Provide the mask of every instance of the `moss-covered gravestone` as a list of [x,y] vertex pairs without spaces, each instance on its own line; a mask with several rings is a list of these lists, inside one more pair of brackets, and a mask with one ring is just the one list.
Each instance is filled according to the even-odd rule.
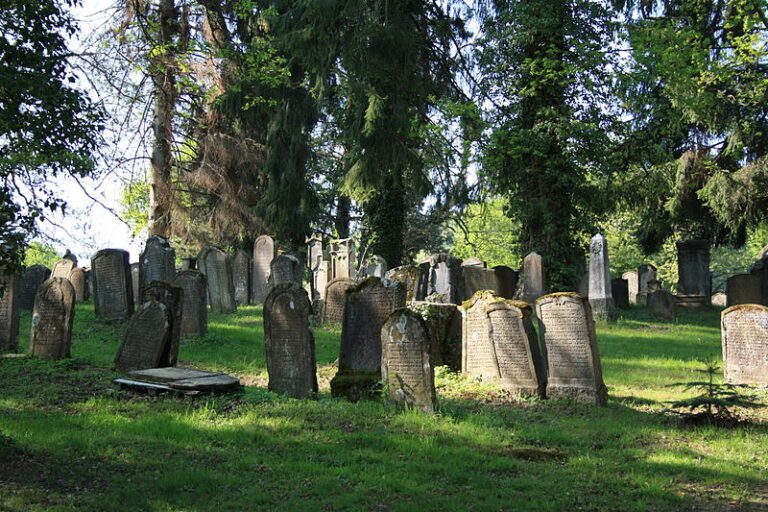
[[386,272],[385,277],[387,280],[400,282],[404,285],[406,293],[406,302],[410,302],[416,300],[418,289],[419,281],[423,270],[419,266],[409,265],[405,265],[391,269]]
[[415,301],[408,304],[408,308],[417,313],[422,317],[427,327],[430,337],[430,355],[433,366],[447,366],[454,371],[461,371],[462,347],[462,316],[458,306],[453,304],[430,303],[421,301]]

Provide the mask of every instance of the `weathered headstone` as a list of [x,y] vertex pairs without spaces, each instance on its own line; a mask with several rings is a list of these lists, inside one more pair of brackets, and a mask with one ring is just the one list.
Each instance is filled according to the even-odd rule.
[[753,274],[740,274],[729,277],[726,282],[727,307],[742,304],[762,304],[762,287],[761,276]]
[[637,303],[644,305],[648,302],[646,298],[649,292],[648,288],[650,281],[657,281],[657,270],[655,266],[651,264],[643,264],[638,267],[637,271],[638,279],[638,284]]
[[611,279],[611,288],[615,306],[618,308],[626,310],[630,309],[629,294],[629,284],[627,280],[622,278]]
[[136,302],[139,302],[140,294],[140,263],[138,262],[130,264],[131,278],[131,285],[133,293],[133,296],[136,300]]
[[94,287],[94,309],[97,317],[108,321],[126,321],[134,312],[134,298],[128,252],[120,249],[102,249],[92,257],[91,265]]
[[225,313],[230,313],[236,311],[237,307],[234,294],[234,285],[232,275],[232,265],[231,258],[223,251],[215,247],[207,246],[202,249],[197,258],[200,271],[204,273],[207,279],[208,293],[211,309],[216,312]]
[[572,281],[574,290],[583,295],[589,298],[590,275],[586,258],[583,253],[579,251],[576,264],[576,271]]
[[295,282],[280,283],[271,289],[264,303],[264,328],[267,370],[269,375],[268,390],[295,398],[311,398],[318,392],[316,372],[315,349],[314,337],[309,327],[309,316],[312,310],[307,293]]
[[68,279],[72,269],[77,265],[69,258],[64,258],[57,261],[54,265],[52,270],[51,277],[59,277],[63,278]]
[[405,305],[405,290],[401,283],[393,282],[370,277],[347,290],[342,331],[338,372],[331,382],[331,391],[334,396],[344,396],[353,401],[363,397],[375,396],[376,388],[381,376],[381,329],[386,318],[395,310]]
[[468,266],[463,266],[461,272],[461,279],[462,301],[467,300],[474,296],[476,292],[483,290],[488,290],[498,294],[499,288],[499,284],[495,270],[482,267],[478,265],[472,265]]
[[77,256],[68,249],[67,249],[63,257],[61,258],[66,259],[67,259],[73,262],[73,267],[77,267],[78,263],[78,259]]
[[313,270],[322,262],[326,260],[323,244],[324,238],[321,233],[313,233],[311,236],[306,238],[308,259],[307,260],[307,266],[311,272]]
[[178,272],[174,284],[183,289],[183,301],[181,327],[181,337],[199,337],[204,336],[207,332],[208,323],[207,292],[207,284],[205,274],[196,270],[183,270]]
[[532,252],[525,257],[523,261],[521,290],[520,297],[523,301],[533,304],[537,298],[543,295],[545,287],[544,274],[542,258],[539,254]]
[[286,254],[281,254],[272,260],[269,279],[270,287],[274,287],[279,284],[293,282],[301,286],[303,270],[301,262],[294,256]]
[[705,240],[689,240],[676,242],[678,262],[677,303],[684,307],[695,307],[708,305],[711,295],[711,277],[709,265],[710,261],[710,243]]
[[496,273],[498,285],[498,295],[506,299],[513,299],[518,285],[518,272],[507,266],[501,265],[492,268]]
[[505,300],[492,292],[480,291],[463,304],[464,314],[462,345],[462,373],[485,382],[496,383],[510,392],[530,396],[545,397],[546,377],[544,363],[531,319],[532,309],[526,302]]
[[30,337],[30,347],[32,355],[44,359],[61,359],[70,357],[72,328],[75,311],[75,291],[69,280],[62,278],[51,278],[42,284],[37,293],[32,316],[32,325]]
[[182,261],[181,266],[181,270],[196,270],[197,261],[196,257],[187,256],[181,258]]
[[721,292],[716,292],[718,293],[713,294],[711,298],[711,302],[712,306],[721,307],[727,307],[727,297],[725,293]]
[[591,238],[590,247],[589,270],[589,300],[592,311],[596,318],[609,319],[615,317],[615,309],[614,300],[612,295],[607,244],[604,235],[597,234]]
[[171,246],[167,238],[157,235],[152,235],[146,240],[144,251],[140,254],[139,265],[139,297],[148,285],[154,281],[163,281],[170,282],[174,280],[176,271],[175,264],[175,251]]
[[238,305],[248,304],[250,299],[250,289],[251,277],[250,272],[252,265],[249,255],[244,250],[237,250],[232,258],[233,281],[235,293],[235,300]]
[[676,316],[676,298],[671,292],[661,289],[654,289],[653,291],[649,291],[646,296],[648,313],[655,319],[662,319],[673,320]]
[[638,297],[637,297],[639,290],[638,275],[637,271],[629,271],[622,274],[622,278],[626,280],[628,284],[628,297],[630,304],[638,304]]
[[0,299],[0,352],[14,352],[18,351],[20,313],[21,281],[18,274],[5,275],[0,268],[0,281],[2,289]]
[[578,293],[556,293],[540,297],[536,302],[536,310],[540,327],[539,331],[546,355],[548,371],[546,394],[548,398],[566,398],[603,405],[607,400],[607,389],[603,383],[601,364],[596,339],[594,324],[588,300]]
[[458,306],[453,304],[444,304],[421,302],[412,302],[408,304],[408,308],[417,313],[422,317],[426,324],[431,339],[430,354],[433,367],[442,366],[447,366],[454,371],[461,371],[462,349],[462,316]]
[[358,274],[358,279],[363,279],[366,277],[375,277],[384,278],[387,271],[387,262],[382,256],[374,255],[367,258],[363,266]]
[[44,281],[50,277],[51,273],[50,269],[40,264],[36,264],[28,267],[23,271],[21,279],[21,289],[20,306],[21,310],[31,311],[34,305],[34,302],[37,291]]
[[479,258],[475,257],[471,257],[462,261],[461,266],[466,267],[472,266],[477,267],[486,268],[487,266],[486,262]]
[[277,254],[274,241],[269,235],[261,235],[254,242],[251,292],[252,296],[252,303],[261,304],[264,300],[269,291],[269,279],[271,263]]
[[349,288],[355,285],[355,281],[348,278],[341,278],[333,280],[327,284],[325,294],[324,310],[323,315],[323,323],[342,323],[344,318],[344,311],[346,299],[345,291]]
[[84,268],[76,267],[70,272],[69,279],[75,291],[76,302],[82,302],[88,300],[88,291],[86,279],[86,274]]
[[155,301],[147,301],[140,306],[132,317],[125,331],[115,359],[115,367],[117,371],[122,372],[160,367],[171,336],[170,313],[163,303]]
[[743,304],[730,307],[721,312],[721,336],[725,378],[728,383],[758,386],[768,386],[768,307],[755,304]]
[[311,272],[312,279],[311,283],[312,301],[313,305],[319,301],[325,301],[325,291],[328,283],[329,271],[329,261],[321,260]]
[[396,267],[387,271],[385,275],[385,279],[402,283],[404,285],[406,292],[406,302],[410,302],[416,299],[419,282],[422,272],[420,267],[412,265],[403,265],[405,266]]
[[145,286],[142,297],[142,304],[151,301],[161,302],[166,308],[168,313],[169,329],[169,337],[160,360],[158,367],[175,366],[178,360],[178,356],[181,337],[181,333],[183,318],[184,294],[183,288],[165,281],[153,281],[149,285]]
[[436,395],[434,381],[434,370],[430,355],[430,338],[425,324],[420,315],[404,307],[393,312],[385,321],[381,330],[381,375],[389,401],[396,403],[406,408],[416,408],[427,414],[433,413],[436,406]]
[[331,280],[342,278],[353,278],[357,275],[357,271],[355,263],[355,257],[354,242],[350,237],[345,239],[330,240],[329,245],[329,253],[331,260]]
[[432,302],[439,302],[457,304],[461,303],[461,260],[445,253],[432,255],[420,265],[422,272],[417,300],[425,300],[428,296]]

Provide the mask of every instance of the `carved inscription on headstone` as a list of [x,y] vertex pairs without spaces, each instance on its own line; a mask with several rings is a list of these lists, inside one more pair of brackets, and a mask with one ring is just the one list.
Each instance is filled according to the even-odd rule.
[[201,271],[206,275],[208,288],[208,293],[211,309],[216,312],[229,313],[236,311],[237,307],[235,300],[231,257],[221,250],[215,247],[207,246],[203,248],[198,256],[198,265]]
[[388,270],[385,275],[385,279],[400,282],[404,285],[406,292],[406,302],[410,302],[416,299],[420,277],[422,276],[422,271],[420,267],[411,265],[405,265]]
[[539,331],[546,347],[548,374],[546,393],[548,398],[567,398],[603,405],[607,400],[607,390],[603,382],[600,359],[597,346],[593,320],[587,299],[577,293],[557,293],[540,297],[536,302],[536,309],[540,327]]
[[395,311],[386,319],[381,330],[382,353],[381,360],[381,372],[388,399],[404,407],[415,408],[429,414],[434,412],[436,401],[433,366],[430,360],[430,340],[426,325],[420,315],[403,307]]
[[51,277],[59,277],[63,278],[68,279],[72,269],[75,268],[76,264],[73,260],[65,258],[57,261],[54,265],[52,270]]
[[235,292],[235,301],[240,305],[249,303],[250,297],[250,287],[251,277],[250,272],[252,265],[249,255],[244,250],[237,250],[232,258],[233,281]]
[[104,249],[97,252],[92,258],[91,267],[93,275],[94,289],[94,304],[96,316],[106,321],[125,321],[132,315],[134,308],[134,300],[128,252],[120,249]]
[[43,283],[37,293],[33,311],[30,344],[31,351],[34,356],[45,359],[60,359],[70,357],[70,352],[72,328],[75,311],[75,291],[69,280],[62,278],[51,278]]
[[276,248],[273,239],[267,235],[261,235],[254,242],[253,258],[252,281],[251,290],[253,303],[262,304],[269,291],[269,277],[272,260],[276,257]]
[[14,352],[18,350],[20,313],[20,278],[18,274],[4,275],[2,269],[0,269],[0,280],[3,290],[0,299],[0,352],[5,352],[10,351]]
[[21,283],[20,309],[31,311],[33,307],[36,294],[38,289],[46,279],[50,278],[51,272],[47,267],[38,264],[27,267],[22,274]]
[[74,269],[70,272],[69,279],[75,291],[76,301],[81,302],[88,300],[88,291],[85,270],[79,267]]
[[197,270],[184,270],[177,273],[174,284],[183,289],[183,301],[181,327],[181,337],[199,337],[203,336],[207,333],[208,319],[208,312],[206,295],[207,291],[206,276]]
[[159,302],[165,305],[168,313],[170,335],[159,363],[157,367],[175,366],[178,360],[179,347],[181,336],[181,329],[184,303],[183,298],[184,292],[182,288],[165,281],[154,281],[144,288],[142,302],[153,301]]
[[310,398],[318,392],[316,370],[314,337],[309,327],[309,318],[311,307],[307,293],[296,283],[290,282],[277,285],[271,290],[264,303],[264,324],[266,359],[269,381],[268,386],[269,390],[296,398]]
[[164,304],[154,301],[148,301],[141,305],[131,319],[126,329],[115,359],[115,370],[122,372],[159,367],[170,337],[170,323],[169,312]]
[[326,287],[323,317],[323,323],[340,323],[344,320],[345,294],[346,290],[355,284],[354,280],[346,278],[341,278],[330,281]]
[[728,383],[758,386],[768,386],[768,307],[754,304],[743,304],[734,306],[721,311],[721,335],[725,377]]
[[284,283],[293,282],[301,285],[302,281],[302,266],[300,261],[294,256],[286,254],[281,254],[272,260],[269,281],[271,287]]
[[140,297],[144,290],[152,281],[162,281],[171,282],[175,277],[175,251],[171,246],[167,238],[157,235],[152,235],[147,239],[144,251],[141,253],[139,261],[139,295]]

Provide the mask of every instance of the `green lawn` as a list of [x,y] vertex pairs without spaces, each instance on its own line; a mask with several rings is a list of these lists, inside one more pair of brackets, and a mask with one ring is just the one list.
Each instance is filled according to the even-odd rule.
[[[681,427],[665,410],[667,401],[681,397],[683,392],[667,385],[696,378],[697,359],[720,354],[719,312],[685,313],[675,322],[653,322],[638,308],[614,324],[598,324],[598,340],[611,401],[603,409],[561,401],[520,400],[445,371],[438,372],[440,412],[430,418],[377,402],[351,404],[328,396],[328,384],[338,352],[339,329],[315,329],[322,397],[315,401],[290,400],[267,392],[261,308],[245,307],[233,315],[211,315],[209,336],[182,345],[181,365],[220,370],[240,376],[249,384],[243,395],[200,398],[138,395],[114,389],[110,367],[124,327],[96,322],[90,304],[78,305],[71,361],[46,362],[24,357],[0,358],[0,510],[218,511],[239,510],[514,510],[537,511],[592,510],[640,511],[655,510],[768,510],[768,414],[751,413],[752,424],[729,430]],[[26,346],[30,315],[24,314],[22,344]]]

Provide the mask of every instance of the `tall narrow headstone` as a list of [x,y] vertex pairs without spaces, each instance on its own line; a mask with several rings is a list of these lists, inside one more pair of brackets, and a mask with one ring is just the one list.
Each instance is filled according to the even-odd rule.
[[760,276],[753,274],[740,274],[729,277],[726,281],[726,285],[727,305],[728,307],[740,304],[762,304],[762,284]]
[[129,252],[119,249],[102,249],[92,257],[91,264],[94,286],[94,305],[96,316],[104,320],[121,322],[127,320],[134,312],[134,299],[129,261]]
[[72,328],[75,311],[75,291],[69,280],[62,278],[51,278],[43,283],[37,293],[33,310],[30,343],[31,352],[34,356],[44,359],[61,359],[70,357]]
[[436,395],[434,381],[434,368],[431,361],[430,350],[430,340],[426,325],[418,313],[402,308],[391,313],[384,323],[381,330],[381,373],[388,400],[407,408],[416,408],[427,414],[433,413],[436,406]]
[[518,272],[510,268],[511,267],[501,265],[492,268],[496,273],[499,288],[498,291],[498,295],[506,299],[513,299],[518,285]]
[[363,397],[375,397],[377,384],[381,376],[381,329],[386,318],[395,310],[405,305],[405,291],[401,283],[393,282],[370,277],[347,290],[341,340],[338,372],[331,382],[331,391],[334,396],[344,396],[353,401]]
[[536,302],[536,311],[540,326],[539,330],[547,360],[548,374],[546,392],[547,398],[566,398],[603,405],[607,400],[607,389],[604,385],[593,320],[588,300],[578,293],[556,293],[540,297]]
[[346,290],[354,286],[355,281],[348,278],[342,278],[333,280],[326,285],[325,298],[323,316],[323,323],[342,323],[344,318],[344,312],[346,297]]
[[307,293],[296,282],[285,282],[273,287],[264,302],[264,329],[267,371],[269,376],[268,389],[274,392],[287,395],[294,398],[312,398],[318,391],[316,369],[314,336],[309,327],[309,316],[312,310]]
[[428,260],[421,265],[423,269],[417,300],[428,300],[432,302],[437,302],[457,304],[461,303],[461,260],[448,254],[441,253],[430,256]]
[[725,378],[728,383],[758,386],[768,386],[768,307],[755,304],[743,304],[730,307],[721,312],[721,336]]
[[306,238],[308,259],[307,260],[307,265],[310,271],[314,270],[321,262],[326,261],[323,244],[323,235],[320,233],[313,233],[311,236]]
[[331,279],[348,278],[353,278],[357,275],[357,271],[355,261],[355,253],[354,242],[350,237],[345,239],[331,240],[329,243],[329,253],[331,260]]
[[525,257],[523,261],[522,275],[521,299],[526,302],[533,304],[537,298],[543,295],[545,287],[544,274],[542,258],[539,254],[532,252]]
[[150,301],[160,302],[165,306],[168,313],[169,329],[169,337],[162,354],[158,367],[175,366],[178,360],[178,356],[181,337],[181,331],[183,318],[184,290],[180,287],[172,284],[166,281],[153,281],[143,289],[142,303]]
[[85,271],[83,268],[77,267],[70,272],[69,279],[75,291],[76,302],[82,302],[88,300],[88,291]]
[[206,275],[208,288],[208,293],[211,309],[216,312],[225,313],[230,313],[236,311],[237,307],[235,300],[231,258],[223,251],[215,247],[207,246],[200,251],[197,259],[200,270]]
[[162,363],[163,356],[166,352],[170,337],[170,313],[164,304],[154,301],[147,301],[140,306],[132,317],[125,331],[115,359],[115,369],[120,372],[125,372],[159,367]]
[[57,261],[54,265],[52,270],[51,277],[59,277],[63,278],[68,279],[72,269],[77,265],[69,258],[64,258]]
[[0,268],[0,283],[2,283],[2,289],[0,299],[0,352],[14,352],[18,351],[20,312],[21,282],[18,274],[5,275]]
[[181,327],[181,337],[199,337],[204,336],[207,332],[208,323],[207,292],[207,284],[205,275],[197,270],[183,270],[178,272],[174,284],[183,289],[183,301]]
[[47,267],[37,264],[28,267],[23,271],[21,279],[21,289],[20,306],[21,310],[32,311],[35,298],[37,291],[44,281],[50,277],[51,272]]
[[417,299],[418,287],[422,272],[421,268],[419,266],[409,265],[404,265],[388,270],[385,275],[385,279],[402,283],[406,291],[406,302],[410,302]]
[[497,383],[505,389],[513,393],[529,396],[545,397],[546,377],[544,363],[531,319],[532,309],[526,302],[503,300],[492,292],[480,291],[462,306],[464,310],[462,353],[462,373],[485,382]]
[[589,270],[589,300],[592,311],[596,318],[608,319],[615,316],[615,307],[611,287],[608,253],[607,243],[604,236],[600,234],[597,234],[591,238],[590,247]]
[[638,284],[637,303],[643,305],[647,303],[646,297],[649,292],[649,282],[657,280],[657,270],[655,266],[651,264],[643,264],[638,267],[637,271],[638,279]]
[[685,307],[694,307],[708,305],[711,295],[710,254],[710,243],[706,240],[689,240],[676,242],[678,262],[677,303]]
[[301,286],[303,269],[300,261],[294,256],[286,254],[281,254],[272,260],[270,272],[270,286],[273,287],[283,283],[293,282]]
[[274,241],[269,235],[261,235],[254,241],[252,279],[251,290],[253,303],[262,304],[269,291],[269,280],[271,264],[277,253]]
[[629,284],[627,280],[622,278],[611,279],[611,288],[615,306],[621,309],[626,310],[630,309],[629,294]]
[[250,289],[251,277],[250,272],[252,265],[249,255],[244,250],[237,250],[232,258],[233,281],[235,292],[235,301],[240,305],[248,304],[250,297]]
[[638,294],[639,290],[638,275],[637,271],[629,271],[622,274],[622,278],[626,280],[628,284],[628,299],[630,304],[638,304]]
[[130,263],[131,279],[133,295],[137,302],[139,302],[140,294],[140,263]]
[[325,293],[326,287],[329,281],[329,261],[322,260],[311,270],[312,282],[311,280],[312,301],[314,305],[318,301],[325,301]]
[[498,294],[499,290],[499,285],[496,272],[492,269],[488,269],[478,265],[471,265],[469,266],[463,266],[461,270],[461,279],[462,301],[468,300],[474,296],[476,292],[483,290],[488,290]]
[[408,304],[408,308],[420,315],[425,322],[430,336],[430,355],[433,366],[447,366],[454,371],[461,371],[462,349],[462,315],[458,306],[453,304],[443,304],[414,301]]
[[168,239],[158,235],[152,235],[146,240],[144,251],[141,253],[139,261],[139,297],[147,286],[154,281],[162,281],[171,282],[175,277],[176,270],[175,265],[175,250],[172,248]]

